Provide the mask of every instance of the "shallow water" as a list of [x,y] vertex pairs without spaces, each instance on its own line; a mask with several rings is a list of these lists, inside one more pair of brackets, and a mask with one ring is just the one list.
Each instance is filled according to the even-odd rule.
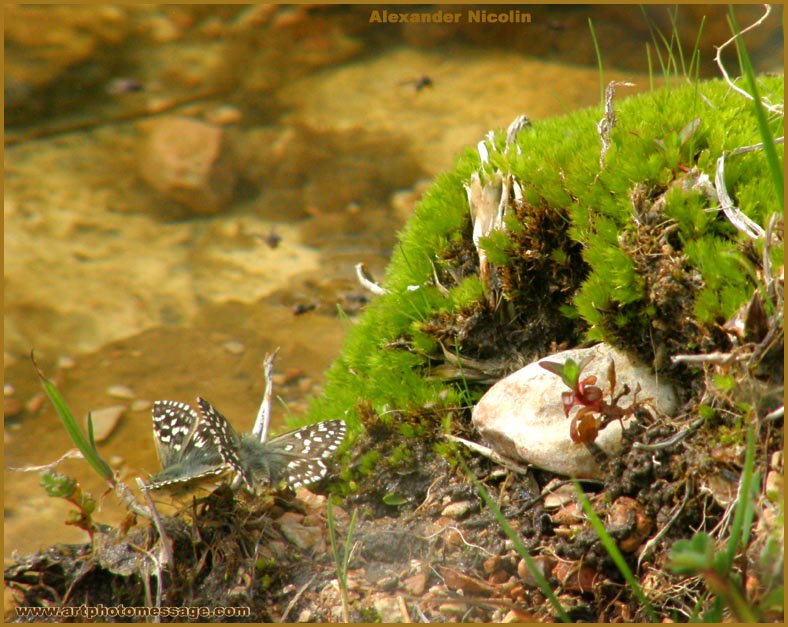
[[[12,130],[14,141],[5,151],[5,360],[6,404],[5,437],[5,558],[60,542],[84,542],[86,534],[63,523],[71,506],[43,495],[36,473],[15,473],[8,468],[50,463],[72,447],[49,404],[25,408],[40,391],[28,354],[32,348],[77,415],[118,403],[131,406],[99,450],[127,480],[158,470],[151,434],[149,401],[165,398],[190,402],[204,395],[242,431],[251,427],[263,390],[261,364],[265,354],[281,346],[276,366],[282,403],[274,402],[274,427],[282,427],[287,414],[299,415],[342,345],[344,323],[337,316],[337,307],[355,315],[368,297],[356,282],[353,266],[361,260],[379,278],[423,181],[451,167],[455,155],[523,112],[534,120],[598,103],[600,86],[585,17],[576,9],[540,14],[512,46],[495,46],[490,33],[463,29],[447,34],[439,28],[378,31],[360,7],[282,14],[268,22],[272,39],[261,45],[229,9],[153,9],[110,18],[151,35],[127,72],[139,74],[146,90],[125,94],[90,91],[59,113],[34,117]],[[226,126],[235,143],[241,180],[232,203],[213,216],[195,216],[147,187],[137,175],[142,129],[139,124],[154,103],[214,85],[219,75],[229,84],[214,88],[213,95],[167,111],[206,120],[228,110],[241,116]],[[644,38],[622,21],[618,57],[607,25],[606,64],[632,67],[633,50],[644,50]],[[295,36],[301,36],[299,73],[277,84],[265,63],[283,62],[274,49]],[[98,497],[105,489],[83,462],[69,461],[60,467]],[[632,80],[640,90],[650,86],[643,61],[637,70],[606,71],[605,80]],[[103,498],[99,521],[116,523],[124,513],[112,493]],[[14,78],[14,103],[37,96],[29,84]],[[106,391],[117,384],[132,389],[133,399],[112,398]],[[98,48],[93,63],[114,78]],[[74,366],[60,370],[56,365],[65,356]],[[418,87],[423,76],[430,76],[431,85]]]

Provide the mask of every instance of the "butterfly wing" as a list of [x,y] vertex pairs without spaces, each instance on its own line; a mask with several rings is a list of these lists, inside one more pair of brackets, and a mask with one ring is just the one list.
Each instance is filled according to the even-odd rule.
[[222,459],[231,469],[240,474],[249,488],[253,490],[254,478],[247,466],[243,464],[239,452],[241,445],[241,439],[227,419],[206,400],[198,396],[198,404],[203,416],[203,424],[205,424]]
[[329,457],[338,449],[346,434],[346,423],[340,420],[332,420],[309,425],[276,437],[263,444],[260,453],[265,459],[269,477],[272,484],[278,483],[280,479],[284,479],[292,489],[320,480],[324,477],[328,469],[323,460]]
[[155,402],[153,408],[153,427],[154,439],[162,469],[159,473],[151,476],[148,483],[149,489],[157,489],[174,484],[187,482],[206,477],[219,475],[226,469],[219,453],[214,444],[212,434],[192,407],[183,403],[165,400]]

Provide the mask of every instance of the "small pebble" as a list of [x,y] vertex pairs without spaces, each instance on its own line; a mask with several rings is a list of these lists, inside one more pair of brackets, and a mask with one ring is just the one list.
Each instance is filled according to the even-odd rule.
[[134,412],[142,412],[150,410],[152,406],[152,402],[148,399],[136,399],[132,401],[130,406],[130,410]]
[[[533,588],[538,587],[538,583],[535,577],[528,567],[524,559],[518,561],[517,570],[518,577],[523,581],[526,586]],[[546,578],[548,577],[550,572],[555,566],[555,560],[543,555],[533,556],[533,560],[539,572]]]
[[219,126],[225,126],[238,123],[242,120],[242,113],[236,108],[230,105],[224,105],[218,108],[208,111],[205,117],[209,123]]
[[[110,436],[123,414],[127,409],[125,405],[115,405],[94,410],[90,413],[93,424],[94,439],[98,442],[103,441]],[[86,418],[85,424],[88,423]]]
[[22,404],[20,400],[9,396],[4,396],[4,418],[11,418],[21,413],[23,408]]
[[45,397],[43,392],[39,392],[29,399],[25,404],[25,408],[28,412],[33,413],[38,412],[41,408],[44,402]]
[[[574,486],[570,484],[566,484],[557,488],[546,495],[544,501],[544,508],[548,510],[559,508],[569,503],[578,500]],[[551,481],[545,488],[545,490],[549,490],[553,484]]]
[[285,370],[284,375],[284,385],[288,384],[293,381],[305,376],[305,373],[302,369],[294,367],[290,367]]
[[455,519],[459,519],[464,517],[470,513],[477,505],[471,501],[460,501],[458,502],[451,503],[445,507],[441,513],[444,516]]
[[75,367],[76,363],[74,359],[68,356],[62,356],[58,358],[56,366],[59,369],[70,369]]
[[10,396],[14,395],[15,391],[15,389],[12,384],[6,383],[4,385],[4,396]]
[[117,468],[121,466],[124,462],[124,458],[120,455],[112,455],[109,459],[109,464],[113,467]]
[[466,612],[468,608],[467,604],[463,603],[444,603],[439,606],[439,612],[444,616],[448,616],[455,617],[462,616]]
[[107,388],[106,391],[107,394],[112,397],[126,400],[130,400],[134,398],[135,394],[131,388],[125,385],[114,385]]
[[414,596],[422,596],[426,588],[427,576],[421,572],[405,579],[402,583],[406,592]]
[[272,383],[273,381],[274,386],[281,387],[285,382],[285,376],[282,374],[274,374],[272,378]]
[[232,354],[240,354],[245,351],[245,347],[241,342],[231,340],[224,343],[223,348],[228,352]]

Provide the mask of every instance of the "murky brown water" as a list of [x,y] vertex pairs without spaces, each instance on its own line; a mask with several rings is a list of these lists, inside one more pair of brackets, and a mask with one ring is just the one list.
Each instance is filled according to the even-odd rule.
[[[141,131],[134,120],[87,126],[79,132],[58,134],[5,147],[5,382],[14,388],[7,398],[5,428],[5,558],[60,542],[82,542],[87,535],[63,524],[71,505],[45,496],[35,473],[12,472],[8,468],[51,463],[72,446],[47,401],[37,410],[8,410],[26,403],[41,390],[27,355],[33,348],[77,416],[102,407],[133,401],[109,397],[108,387],[128,385],[136,401],[170,399],[192,402],[198,394],[209,399],[241,430],[250,429],[264,389],[261,364],[265,354],[281,346],[276,371],[283,376],[275,391],[285,404],[274,402],[274,426],[282,426],[287,412],[299,415],[342,345],[343,325],[336,315],[337,306],[355,313],[363,299],[352,268],[360,260],[381,277],[394,240],[414,202],[408,189],[450,167],[454,155],[523,112],[536,119],[598,103],[599,79],[595,65],[579,66],[577,54],[560,61],[572,38],[590,51],[586,18],[571,12],[563,22],[540,23],[523,33],[542,45],[543,59],[528,52],[484,48],[466,34],[450,49],[438,31],[409,31],[391,46],[361,54],[345,34],[325,50],[342,49],[337,62],[310,66],[276,93],[266,92],[265,55],[250,62],[246,48],[237,54],[250,66],[237,73],[237,93],[176,110],[182,115],[204,117],[229,104],[241,113],[241,124],[232,127],[243,176],[264,181],[256,188],[242,182],[232,204],[213,217],[186,216],[139,181],[136,158]],[[159,97],[155,90],[195,83],[229,61],[214,57],[217,45],[234,36],[231,28],[201,48],[186,36],[168,40],[166,26],[186,29],[168,9],[146,58],[138,72],[156,75],[159,85],[112,103],[114,110]],[[158,471],[148,407],[126,411],[112,435],[98,447],[132,485],[134,476]],[[84,462],[68,461],[60,466],[97,497],[106,489]],[[112,493],[103,499],[99,521],[116,523],[124,513]],[[304,58],[321,53],[325,33],[307,34]],[[83,114],[100,117],[107,109],[106,96],[83,103]],[[605,79],[631,80],[648,89],[644,73],[610,71]],[[358,7],[348,13],[356,37],[369,27]],[[418,91],[413,81],[429,73],[435,84]],[[62,356],[73,358],[74,366],[58,372],[55,363]],[[24,102],[25,84],[16,82],[13,97]],[[265,243],[271,233],[282,239],[275,249]],[[645,48],[635,39],[620,54]],[[309,310],[303,315],[293,315],[299,305]]]

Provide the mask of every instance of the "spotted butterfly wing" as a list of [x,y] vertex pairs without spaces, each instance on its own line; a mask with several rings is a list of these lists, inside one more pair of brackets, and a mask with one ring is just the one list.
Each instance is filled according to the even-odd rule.
[[283,480],[293,489],[320,480],[326,475],[328,468],[324,460],[332,455],[338,448],[345,437],[346,426],[343,420],[332,420],[309,425],[273,438],[261,444],[252,434],[243,437],[239,451],[241,463],[258,482],[268,481],[272,485],[276,486]]
[[216,476],[226,471],[226,466],[219,451],[215,445],[212,432],[190,405],[175,401],[164,400],[153,403],[153,434],[162,470],[149,478],[148,489],[158,489]]
[[205,425],[210,432],[217,450],[225,464],[241,475],[244,481],[251,489],[254,485],[254,478],[248,467],[242,462],[239,452],[242,440],[230,423],[218,410],[202,397],[198,397],[198,404],[202,413]]

